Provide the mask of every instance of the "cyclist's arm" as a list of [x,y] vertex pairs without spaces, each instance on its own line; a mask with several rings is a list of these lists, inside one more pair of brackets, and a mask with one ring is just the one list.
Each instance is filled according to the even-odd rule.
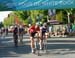
[[31,27],[27,29],[29,30],[27,31],[29,35],[30,33],[30,31]]
[[42,35],[42,28],[40,28],[40,32],[39,33],[41,37]]

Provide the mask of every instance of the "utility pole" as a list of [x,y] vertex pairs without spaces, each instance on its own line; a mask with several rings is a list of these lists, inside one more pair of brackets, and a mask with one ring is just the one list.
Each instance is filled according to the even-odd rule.
[[70,23],[70,14],[71,13],[67,12],[68,16],[68,23]]

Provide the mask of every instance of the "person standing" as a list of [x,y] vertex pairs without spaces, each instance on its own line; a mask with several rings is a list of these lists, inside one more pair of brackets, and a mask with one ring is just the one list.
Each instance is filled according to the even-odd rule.
[[8,34],[8,28],[5,28],[6,37]]
[[20,44],[23,44],[23,39],[24,29],[22,25],[20,25],[19,30],[19,34]]
[[17,26],[15,26],[13,32],[14,44],[15,47],[19,46],[18,45],[18,30]]
[[2,31],[2,38],[5,39],[5,28],[3,27],[1,31]]
[[49,37],[51,37],[52,33],[52,26],[49,26]]

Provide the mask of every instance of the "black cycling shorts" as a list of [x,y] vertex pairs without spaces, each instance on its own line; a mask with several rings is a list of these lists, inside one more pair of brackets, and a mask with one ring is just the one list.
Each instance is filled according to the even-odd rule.
[[37,32],[33,32],[29,34],[31,35],[29,36],[34,37]]

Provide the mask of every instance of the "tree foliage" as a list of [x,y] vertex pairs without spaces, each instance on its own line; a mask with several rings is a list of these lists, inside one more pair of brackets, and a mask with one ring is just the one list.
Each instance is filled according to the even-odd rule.
[[9,16],[8,14],[8,17],[4,19],[4,22],[3,23],[5,27],[10,26],[14,24],[14,15],[13,17],[12,12]]
[[21,20],[24,22],[30,24],[28,23],[32,23],[32,24],[37,22],[38,21],[42,21],[43,18],[47,18],[46,17],[48,14],[47,15],[48,11],[49,10],[31,10],[29,11],[14,11],[15,15],[17,15],[20,19]]
[[[4,25],[5,26],[9,26],[13,24],[14,24],[14,22],[15,18],[13,17],[17,16],[19,20],[20,21],[24,24],[35,24],[37,22],[42,22],[42,23],[47,21],[48,11],[49,10],[29,10],[27,11],[13,11],[13,16],[11,13],[9,17],[8,15],[7,19],[6,17],[3,23]],[[55,17],[56,15],[56,20],[60,21],[58,22],[68,23],[68,13],[70,13],[70,17],[69,15],[70,19],[70,20],[73,24],[75,21],[75,9],[71,9],[73,8],[69,9],[56,9],[56,13]],[[50,20],[50,17],[49,18]]]

